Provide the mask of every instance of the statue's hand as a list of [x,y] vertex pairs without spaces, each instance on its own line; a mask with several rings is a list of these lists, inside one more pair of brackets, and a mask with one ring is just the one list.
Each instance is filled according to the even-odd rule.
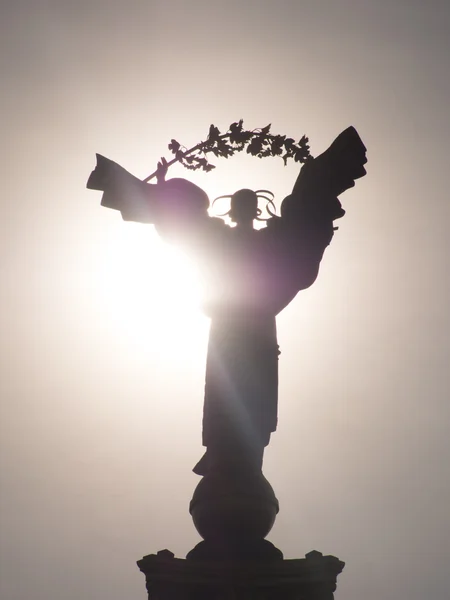
[[157,183],[159,184],[164,182],[168,169],[168,165],[167,161],[163,156],[160,161],[157,164],[157,168],[156,173]]

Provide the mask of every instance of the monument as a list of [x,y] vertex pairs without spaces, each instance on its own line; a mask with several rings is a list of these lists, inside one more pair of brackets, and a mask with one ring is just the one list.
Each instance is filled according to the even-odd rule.
[[[316,600],[332,600],[337,576],[345,566],[339,559],[312,551],[304,559],[284,560],[281,551],[265,539],[273,526],[279,507],[274,491],[262,472],[264,450],[277,426],[278,356],[276,317],[295,297],[298,292],[314,284],[325,249],[331,242],[335,230],[334,221],[345,214],[338,197],[365,174],[366,149],[355,129],[350,127],[341,133],[324,153],[315,158],[311,158],[306,136],[297,143],[290,137],[270,134],[270,126],[247,132],[241,121],[232,124],[224,135],[212,124],[207,140],[188,150],[172,139],[169,148],[175,156],[171,163],[162,158],[154,174],[142,182],[113,161],[97,154],[97,164],[88,181],[87,188],[103,191],[102,205],[120,211],[123,219],[153,224],[161,236],[183,247],[200,265],[207,289],[204,308],[211,321],[206,371],[203,422],[203,443],[207,450],[193,469],[201,477],[190,504],[190,512],[195,526],[203,540],[182,559],[176,559],[168,549],[145,557],[137,563],[145,575],[149,600],[169,600],[234,598]],[[293,159],[303,165],[290,195],[283,200],[279,217],[274,211],[273,195],[266,190],[242,189],[230,195],[230,209],[227,214],[233,223],[230,227],[223,219],[209,216],[209,197],[200,187],[183,178],[165,179],[169,166],[177,161],[189,169],[202,169],[207,172],[214,168],[205,157],[209,153],[226,158],[243,149],[260,158],[280,155],[284,160]],[[254,220],[262,220],[261,200],[266,202],[269,216],[262,228],[254,229]],[[155,176],[157,183],[148,183]]]

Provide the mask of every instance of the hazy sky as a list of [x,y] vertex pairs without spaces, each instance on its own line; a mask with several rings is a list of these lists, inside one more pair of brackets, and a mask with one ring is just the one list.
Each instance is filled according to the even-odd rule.
[[[347,213],[324,259],[319,279],[280,316],[280,425],[266,454],[265,469],[282,506],[270,538],[290,559],[315,549],[346,561],[335,600],[419,600],[449,597],[450,529],[450,364],[449,268],[450,12],[448,0],[328,0],[226,1],[2,0],[0,20],[3,209],[1,221],[1,388],[0,591],[1,600],[56,600],[145,598],[144,578],[135,565],[137,558],[167,547],[182,558],[199,540],[187,510],[197,477],[190,471],[201,455],[201,411],[208,322],[200,313],[196,270],[180,255],[160,242],[151,227],[123,223],[118,215],[99,206],[99,195],[84,188],[99,151],[143,178],[151,172],[173,136],[188,146],[204,138],[211,122],[223,129],[241,117],[250,129],[272,123],[274,132],[310,136],[312,152],[318,154],[349,124],[356,126],[369,150],[368,176],[342,198]],[[242,157],[221,162],[215,172],[193,177],[212,197],[244,187],[272,189],[279,202],[294,183],[297,167]]]

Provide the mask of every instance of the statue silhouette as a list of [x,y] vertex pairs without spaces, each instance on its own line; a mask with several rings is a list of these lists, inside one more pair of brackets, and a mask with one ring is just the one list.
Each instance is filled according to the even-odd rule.
[[165,181],[166,163],[158,164],[158,184],[144,183],[110,160],[97,154],[97,164],[86,187],[103,191],[102,205],[120,211],[124,220],[154,224],[161,236],[183,247],[199,263],[206,285],[205,312],[211,319],[206,371],[203,423],[203,444],[208,450],[193,470],[201,475],[219,471],[261,472],[264,449],[277,425],[278,349],[275,317],[290,303],[299,291],[312,285],[317,277],[322,257],[333,236],[333,221],[345,215],[337,197],[365,174],[366,149],[354,128],[350,127],[340,134],[326,152],[303,165],[291,194],[281,202],[281,216],[271,216],[264,228],[256,229],[252,225],[259,215],[258,197],[266,193],[243,189],[232,195],[229,216],[235,225],[231,228],[222,219],[208,216],[209,200],[205,192],[190,181],[180,178]]

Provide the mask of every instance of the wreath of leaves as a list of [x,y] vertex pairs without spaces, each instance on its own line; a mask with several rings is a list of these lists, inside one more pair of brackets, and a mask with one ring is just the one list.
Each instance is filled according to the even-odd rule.
[[[177,140],[172,139],[168,146],[174,157],[171,161],[167,163],[167,167],[178,162],[188,169],[193,171],[199,169],[208,172],[214,169],[215,165],[210,162],[206,155],[212,153],[216,158],[228,158],[245,149],[248,154],[259,158],[279,156],[283,159],[285,166],[290,158],[296,162],[305,163],[311,156],[309,150],[309,140],[305,135],[296,143],[294,139],[283,135],[270,134],[271,124],[259,129],[245,130],[242,119],[237,122],[231,124],[226,133],[222,133],[214,124],[210,126],[207,139],[188,149],[182,145]],[[143,181],[149,181],[157,175],[157,170]]]

